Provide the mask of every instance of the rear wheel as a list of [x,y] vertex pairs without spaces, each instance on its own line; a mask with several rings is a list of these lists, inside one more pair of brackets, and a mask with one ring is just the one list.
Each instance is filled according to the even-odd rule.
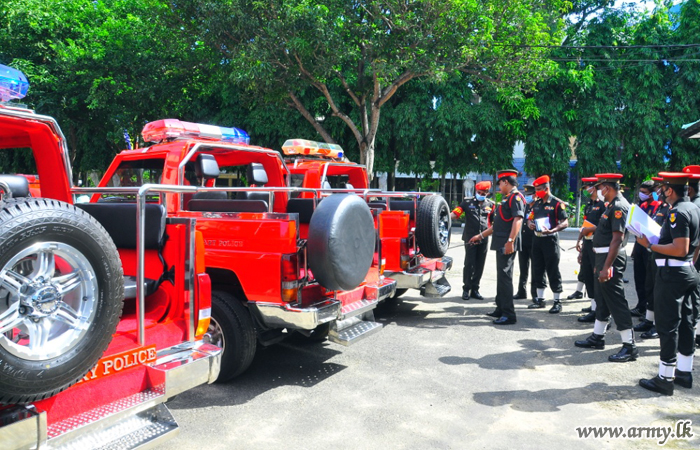
[[0,403],[28,403],[52,396],[80,380],[97,362],[109,344],[117,326],[123,305],[123,275],[118,253],[109,235],[91,216],[66,203],[41,198],[5,202],[0,212],[0,357],[2,364],[0,375]]
[[257,340],[253,322],[248,309],[234,296],[224,291],[214,290],[212,294],[212,314],[208,331],[205,338],[210,343],[222,348],[220,373],[217,382],[226,382],[243,373],[251,364],[255,355]]

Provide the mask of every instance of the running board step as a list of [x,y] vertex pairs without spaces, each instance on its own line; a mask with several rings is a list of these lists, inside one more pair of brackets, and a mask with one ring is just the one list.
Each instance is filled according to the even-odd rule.
[[443,297],[451,291],[451,286],[444,275],[443,277],[437,280],[429,282],[421,287],[421,295],[425,297],[434,298]]
[[78,450],[89,449],[112,450],[129,450],[151,448],[173,437],[179,433],[179,427],[167,407],[161,403],[134,416],[129,417],[107,428],[94,430],[90,433],[79,437],[68,442],[63,445],[55,446],[51,445],[51,449],[62,450]]
[[373,315],[370,314],[372,320],[362,320],[358,317],[354,317],[343,321],[339,321],[333,324],[328,337],[330,341],[341,345],[348,346],[357,342],[379,331],[384,325],[373,321]]
[[142,392],[50,425],[47,431],[49,448],[59,450],[108,449],[136,449],[159,443],[174,436],[179,430],[178,425],[163,402],[164,394],[157,389],[148,389]]

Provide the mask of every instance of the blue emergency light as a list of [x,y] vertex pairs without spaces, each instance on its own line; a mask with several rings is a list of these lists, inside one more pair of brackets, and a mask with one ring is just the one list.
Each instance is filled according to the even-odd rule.
[[0,64],[0,101],[5,102],[15,99],[21,99],[26,96],[29,86],[26,76],[19,70]]

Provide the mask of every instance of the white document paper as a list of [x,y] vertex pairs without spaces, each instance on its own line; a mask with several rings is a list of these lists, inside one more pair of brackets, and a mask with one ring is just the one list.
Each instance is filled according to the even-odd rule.
[[647,215],[645,211],[634,203],[629,211],[626,224],[626,228],[633,234],[638,237],[645,236],[651,244],[657,244],[660,236],[661,228],[651,217]]
[[551,229],[550,220],[549,222],[549,217],[546,217],[542,218],[538,218],[534,220],[535,223],[535,227],[536,231],[541,232],[545,230]]

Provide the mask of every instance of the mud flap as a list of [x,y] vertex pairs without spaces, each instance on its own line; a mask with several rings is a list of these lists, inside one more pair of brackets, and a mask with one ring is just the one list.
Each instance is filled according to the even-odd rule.
[[451,286],[445,276],[437,280],[429,282],[422,286],[420,291],[422,296],[432,298],[443,297],[451,291]]

